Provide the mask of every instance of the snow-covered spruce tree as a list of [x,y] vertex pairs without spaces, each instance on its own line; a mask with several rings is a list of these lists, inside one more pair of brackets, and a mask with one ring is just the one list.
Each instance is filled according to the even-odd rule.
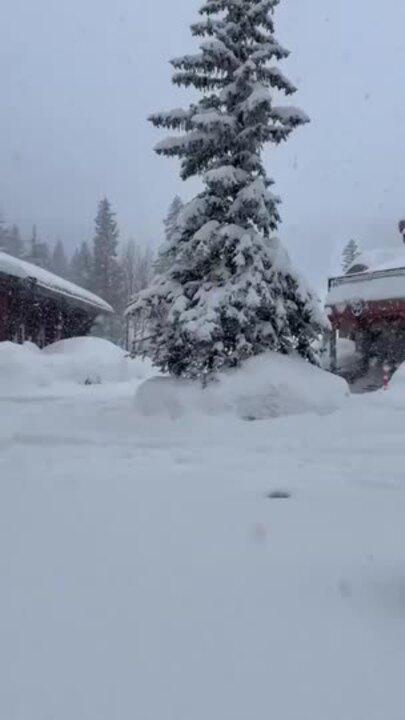
[[99,203],[97,215],[95,221],[95,232],[93,240],[92,274],[91,289],[110,304],[115,310],[115,316],[105,318],[99,323],[97,331],[114,342],[121,342],[123,334],[123,322],[122,315],[124,307],[124,278],[117,254],[119,231],[115,215],[107,198],[103,198]]
[[317,302],[293,270],[287,255],[273,235],[279,223],[278,198],[271,191],[272,181],[267,177],[261,155],[266,142],[278,143],[287,139],[293,129],[307,122],[307,116],[297,108],[274,105],[273,94],[281,91],[290,96],[296,89],[273,63],[289,54],[275,39],[273,15],[278,0],[208,0],[199,12],[204,18],[192,27],[193,35],[203,39],[198,53],[173,60],[175,85],[192,86],[201,92],[201,99],[187,109],[155,113],[150,119],[155,126],[182,132],[160,143],[156,149],[160,155],[180,157],[182,179],[200,175],[204,183],[204,190],[183,208],[178,220],[179,230],[165,251],[165,269],[139,298],[135,306],[147,318],[150,338],[146,344],[146,352],[161,369],[177,376],[204,377],[223,367],[235,367],[245,359],[271,349],[285,353],[296,351],[308,360],[315,361],[311,345],[323,320]]
[[176,195],[171,203],[166,217],[164,220],[165,234],[166,240],[170,243],[175,237],[178,227],[178,222],[180,214],[184,206],[182,201],[180,197]]
[[361,253],[361,252],[357,243],[354,239],[351,239],[345,246],[343,250],[342,257],[342,268],[344,272],[348,272],[347,271]]
[[51,270],[58,275],[62,277],[67,278],[68,274],[68,261],[65,252],[64,245],[61,239],[58,239],[56,242],[52,252],[51,263]]
[[165,241],[160,248],[155,263],[155,273],[162,273],[168,270],[171,264],[171,254],[169,250],[172,245],[176,243],[181,236],[181,229],[179,221],[184,205],[180,197],[176,195],[169,207],[167,215],[163,220],[165,237]]

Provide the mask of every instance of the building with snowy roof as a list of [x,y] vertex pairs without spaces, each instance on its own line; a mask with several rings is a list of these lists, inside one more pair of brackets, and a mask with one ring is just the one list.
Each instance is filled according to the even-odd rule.
[[387,364],[394,370],[400,363],[405,361],[405,244],[401,247],[378,249],[361,253],[343,276],[331,278],[329,282],[326,308],[332,326],[331,357],[332,369],[336,369],[336,342],[338,337],[354,340],[359,360],[358,373],[367,373],[371,362],[380,365]]
[[60,339],[88,334],[95,320],[99,315],[113,313],[112,307],[98,296],[42,268],[0,251],[0,341],[9,340],[17,342],[31,341],[41,347]]

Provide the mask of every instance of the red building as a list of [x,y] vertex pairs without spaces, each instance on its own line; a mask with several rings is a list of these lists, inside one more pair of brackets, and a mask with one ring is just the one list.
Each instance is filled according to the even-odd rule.
[[332,327],[331,352],[331,364],[333,370],[337,367],[336,347],[338,337],[353,340],[359,360],[358,375],[366,374],[371,364],[380,366],[387,364],[393,370],[401,363],[405,361],[405,248],[394,248],[367,252],[360,255],[349,269],[346,275],[330,279],[326,307]]
[[99,315],[112,313],[113,309],[102,299],[86,290],[39,267],[0,252],[0,341],[9,340],[20,343],[29,340],[42,347],[59,339],[88,334],[95,320]]

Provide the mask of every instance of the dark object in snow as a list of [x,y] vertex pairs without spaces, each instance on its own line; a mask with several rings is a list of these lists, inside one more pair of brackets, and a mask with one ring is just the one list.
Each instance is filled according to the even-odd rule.
[[268,500],[269,499],[288,499],[291,497],[291,493],[289,491],[281,490],[276,490],[271,492],[267,495]]

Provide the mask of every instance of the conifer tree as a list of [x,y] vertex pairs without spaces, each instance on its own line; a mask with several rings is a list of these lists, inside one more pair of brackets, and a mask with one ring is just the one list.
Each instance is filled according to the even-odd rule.
[[180,197],[176,195],[169,207],[168,214],[163,220],[165,235],[165,241],[159,249],[157,258],[155,262],[155,269],[157,273],[161,273],[165,271],[170,267],[171,249],[172,245],[175,244],[181,235],[180,223],[180,218],[184,205]]
[[65,252],[64,246],[62,240],[58,239],[53,249],[52,256],[51,265],[52,271],[61,277],[67,277],[68,273],[68,263]]
[[1,213],[0,214],[0,251],[4,251],[7,252],[7,229],[5,225],[4,219]]
[[103,198],[99,203],[98,210],[95,222],[95,232],[93,240],[93,291],[112,305],[116,299],[118,289],[116,283],[119,268],[117,260],[117,251],[119,236],[119,230],[115,219],[115,215],[107,198]]
[[181,210],[183,209],[183,203],[180,197],[177,194],[170,205],[167,216],[164,220],[165,234],[166,241],[170,243],[174,240],[176,233],[178,229],[178,222]]
[[181,131],[157,145],[158,154],[181,159],[181,178],[201,176],[205,188],[180,212],[178,236],[166,253],[166,270],[158,276],[150,289],[140,296],[136,307],[148,316],[152,338],[145,350],[160,368],[178,376],[202,377],[223,367],[238,366],[244,359],[270,349],[286,353],[296,351],[311,361],[315,360],[311,344],[323,320],[317,302],[294,271],[287,255],[273,235],[279,223],[279,198],[274,194],[262,160],[262,150],[266,143],[279,143],[287,139],[293,129],[307,122],[307,116],[297,108],[277,105],[273,99],[277,93],[293,94],[296,88],[273,63],[289,56],[274,35],[274,9],[280,0],[207,0],[200,11],[202,19],[191,27],[193,35],[202,39],[199,53],[173,59],[175,85],[192,86],[201,93],[201,98],[187,109],[156,113],[149,119],[157,127]]
[[34,225],[32,231],[30,242],[30,248],[27,255],[26,259],[33,264],[46,269],[50,269],[50,256],[49,247],[47,242],[41,241],[38,238],[36,225]]
[[22,258],[24,254],[25,247],[23,238],[21,236],[20,231],[17,225],[13,224],[7,231],[7,252],[8,252],[15,257]]
[[342,257],[342,266],[343,272],[347,272],[361,252],[357,243],[354,239],[351,239],[346,245],[343,250]]
[[86,289],[92,289],[93,271],[93,263],[91,254],[87,242],[84,241],[81,245],[79,249],[76,249],[72,257],[69,270],[69,276],[71,280],[80,286]]
[[93,240],[92,285],[91,289],[110,304],[115,311],[115,315],[104,319],[103,323],[99,324],[97,332],[117,343],[123,342],[124,327],[123,314],[125,301],[124,294],[124,277],[117,255],[119,232],[117,223],[115,219],[115,215],[107,198],[103,198],[99,204],[95,224],[95,232]]

